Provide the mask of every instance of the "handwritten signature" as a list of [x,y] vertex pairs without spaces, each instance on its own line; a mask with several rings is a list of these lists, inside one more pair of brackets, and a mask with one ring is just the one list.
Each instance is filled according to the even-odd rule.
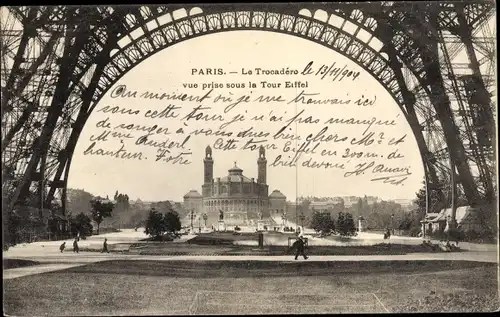
[[410,171],[410,167],[393,167],[387,166],[381,163],[376,164],[376,161],[372,161],[368,163],[366,162],[357,164],[354,170],[344,173],[344,177],[359,176],[365,174],[366,172],[374,174],[390,174],[388,175],[383,175],[379,177],[373,178],[369,181],[382,181],[389,184],[398,185],[402,184],[406,180],[408,176],[412,174]]

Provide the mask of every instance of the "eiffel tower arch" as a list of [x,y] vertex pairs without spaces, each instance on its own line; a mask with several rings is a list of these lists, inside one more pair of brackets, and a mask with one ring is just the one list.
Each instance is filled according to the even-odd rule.
[[[130,70],[152,55],[177,43],[208,34],[242,30],[253,30],[282,33],[310,40],[346,56],[374,77],[395,100],[414,134],[425,171],[427,186],[449,183],[450,174],[469,205],[491,203],[496,192],[493,106],[489,89],[491,81],[481,68],[484,63],[493,63],[495,53],[490,45],[495,39],[485,37],[481,50],[475,38],[476,30],[485,28],[496,9],[493,1],[403,3],[385,2],[361,3],[268,4],[68,7],[2,7],[2,152],[3,194],[10,211],[33,191],[41,194],[43,205],[59,199],[65,211],[67,181],[75,146],[86,121],[102,97]],[[468,57],[467,75],[460,74],[452,60],[457,49],[465,49]]]

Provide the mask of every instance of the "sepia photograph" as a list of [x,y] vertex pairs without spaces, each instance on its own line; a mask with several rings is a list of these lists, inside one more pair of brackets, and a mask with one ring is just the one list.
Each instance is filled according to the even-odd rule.
[[110,5],[4,6],[0,8],[1,76],[3,311],[6,316],[237,315],[441,313],[493,312],[500,310],[498,233],[496,43],[496,3],[492,0],[414,1],[247,3],[179,3],[159,5]]

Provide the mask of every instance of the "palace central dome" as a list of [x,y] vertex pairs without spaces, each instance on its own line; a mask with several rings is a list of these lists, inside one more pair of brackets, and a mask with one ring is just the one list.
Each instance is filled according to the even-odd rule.
[[251,183],[252,181],[253,180],[243,175],[243,170],[238,167],[235,161],[235,166],[228,170],[229,174],[227,176],[220,178],[220,182],[222,183],[237,182]]

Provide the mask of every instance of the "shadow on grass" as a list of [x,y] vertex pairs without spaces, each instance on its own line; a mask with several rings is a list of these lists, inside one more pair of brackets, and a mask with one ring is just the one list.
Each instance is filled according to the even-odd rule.
[[191,239],[187,241],[188,244],[203,245],[232,245],[234,241],[247,240],[258,240],[258,233],[249,233],[245,232],[243,233],[221,232],[213,232],[211,233],[206,233],[200,234]]
[[86,273],[130,275],[161,276],[198,278],[221,277],[241,278],[256,277],[316,276],[352,275],[369,273],[374,274],[407,274],[425,273],[483,267],[495,267],[496,263],[482,263],[470,261],[420,261],[416,260],[404,261],[371,261],[309,262],[305,261],[291,262],[261,261],[153,261],[133,260],[135,261],[111,260],[68,269],[61,272],[74,273]]
[[40,263],[36,261],[25,260],[19,259],[8,259],[4,258],[3,261],[3,269],[8,269],[25,267],[37,265],[41,264]]

